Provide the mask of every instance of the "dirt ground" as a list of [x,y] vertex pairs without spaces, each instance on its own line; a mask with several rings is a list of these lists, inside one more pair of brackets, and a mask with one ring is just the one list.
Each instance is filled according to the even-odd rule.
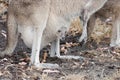
[[[20,39],[18,45],[13,54],[11,57],[7,56],[3,57],[5,58],[0,58],[0,80],[120,80],[120,49],[118,48],[111,48],[109,47],[110,37],[110,30],[104,33],[100,32],[103,33],[97,37],[97,36],[94,31],[93,35],[92,33],[92,40],[88,41],[89,42],[85,45],[81,44],[83,43],[78,43],[78,39],[80,35],[81,30],[79,21],[77,20],[70,26],[72,26],[66,37],[67,38],[63,41],[61,41],[61,54],[64,55],[76,55],[81,56],[81,59],[77,60],[62,59],[54,58],[49,58],[51,57],[47,56],[46,62],[59,64],[60,68],[58,69],[38,69],[34,67],[29,67],[30,55],[31,50],[27,48],[22,41]],[[5,47],[7,35],[6,34],[6,24],[5,22],[1,22],[0,25],[1,29],[0,34],[0,49],[2,49]],[[96,23],[96,26],[99,26],[105,24],[98,19],[96,21],[97,23],[97,21],[101,24],[99,25]],[[105,28],[103,29],[96,28],[98,29],[93,29],[96,30],[98,33],[98,30],[105,30]],[[105,26],[100,27],[101,28]],[[109,29],[111,29],[110,26]],[[109,32],[108,33],[108,34],[105,33]],[[43,53],[42,57],[44,55]],[[42,58],[41,61],[43,60]]]
[[[71,25],[71,27],[67,35],[65,40],[61,41],[61,54],[64,55],[74,55],[81,56],[80,60],[66,59],[50,58],[48,54],[47,56],[47,60],[42,57],[46,56],[46,50],[44,50],[40,53],[42,53],[40,60],[41,62],[54,63],[59,65],[61,67],[58,69],[39,69],[32,66],[31,67],[29,66],[30,58],[30,54],[31,50],[27,48],[24,44],[20,38],[19,41],[19,42],[12,56],[11,57],[7,56],[3,57],[5,58],[0,58],[0,80],[120,80],[120,48],[113,48],[109,47],[111,33],[112,25],[110,21],[110,23],[106,23],[103,21],[101,21],[100,16],[96,19],[95,27],[92,34],[91,33],[91,38],[86,45],[83,45],[83,43],[79,43],[78,40],[80,36],[82,29],[80,25],[80,22],[77,18]],[[2,50],[5,46],[7,37],[6,32],[7,31],[6,26],[6,20],[3,20],[3,18],[6,19],[6,16],[0,16],[0,50]],[[8,4],[4,5],[0,5],[0,13],[2,13],[5,11],[4,8],[6,9],[7,5]],[[7,0],[1,0],[1,2],[4,1],[9,1]],[[50,46],[49,47],[48,45],[47,50],[49,50]]]

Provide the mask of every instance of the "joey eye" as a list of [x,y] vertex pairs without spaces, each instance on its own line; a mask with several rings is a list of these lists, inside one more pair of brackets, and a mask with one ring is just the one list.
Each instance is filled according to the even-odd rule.
[[62,30],[58,30],[59,34],[61,31]]

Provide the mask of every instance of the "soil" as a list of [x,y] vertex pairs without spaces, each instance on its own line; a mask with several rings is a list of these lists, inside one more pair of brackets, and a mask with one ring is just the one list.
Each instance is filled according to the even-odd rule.
[[[58,69],[40,69],[33,66],[29,66],[31,50],[27,48],[21,39],[19,37],[19,41],[17,46],[12,56],[7,56],[0,58],[0,80],[120,80],[120,48],[113,48],[109,47],[110,39],[110,30],[108,30],[112,28],[107,26],[107,30],[105,27],[106,25],[105,23],[100,21],[100,19],[97,19],[94,33],[92,33],[92,39],[87,42],[89,43],[85,44],[83,43],[85,42],[80,43],[78,42],[82,29],[80,26],[80,22],[78,19],[70,26],[72,26],[70,30],[66,36],[65,40],[62,40],[61,43],[61,54],[64,55],[71,55],[80,56],[82,57],[78,60],[70,59],[65,59],[53,58],[49,57],[49,54],[45,60],[44,61],[43,56],[45,56],[46,50],[41,52],[42,54],[40,60],[42,62],[43,62],[52,63],[58,64],[61,67]],[[1,51],[4,47],[5,48],[7,36],[6,34],[7,34],[6,22],[1,22],[1,16],[0,19],[0,49]],[[45,49],[48,49],[49,51],[50,46],[49,46]],[[9,0],[5,0],[6,2],[7,1]],[[98,35],[96,34],[101,33]],[[111,26],[111,24],[108,25]],[[3,1],[4,1],[4,0],[0,0]]]
[[[82,44],[84,43],[78,43],[78,40],[80,33],[76,32],[73,36],[71,32],[67,35],[65,40],[61,41],[61,54],[64,55],[74,55],[81,56],[81,59],[77,60],[71,59],[66,59],[50,58],[48,55],[46,61],[48,63],[54,63],[59,64],[60,68],[58,69],[40,69],[36,68],[33,66],[30,67],[29,65],[30,59],[30,54],[31,50],[27,48],[24,44],[20,38],[16,49],[11,57],[7,56],[3,57],[5,58],[0,58],[0,80],[120,80],[120,49],[118,48],[111,48],[109,47],[110,37],[105,38],[98,44],[97,45],[95,41],[90,41],[85,45]],[[4,22],[5,23],[0,23],[1,28],[0,41],[0,47],[2,50],[5,46],[6,42],[6,31],[7,31],[6,27],[6,23]]]

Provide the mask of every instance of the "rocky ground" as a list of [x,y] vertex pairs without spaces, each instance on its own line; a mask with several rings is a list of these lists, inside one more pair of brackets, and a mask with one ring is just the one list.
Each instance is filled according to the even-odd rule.
[[[66,34],[66,39],[63,41],[61,41],[61,54],[64,55],[74,55],[81,56],[81,59],[77,60],[70,59],[66,59],[50,58],[48,54],[46,60],[44,57],[46,56],[46,52],[43,51],[41,57],[40,61],[43,62],[54,63],[59,64],[60,68],[58,69],[39,69],[32,66],[32,67],[29,66],[30,58],[30,54],[31,50],[27,48],[24,44],[20,38],[19,41],[19,42],[12,56],[11,57],[7,56],[3,57],[5,58],[0,58],[0,80],[120,80],[120,48],[113,48],[109,47],[111,32],[112,26],[111,22],[109,23],[105,23],[103,20],[102,22],[99,16],[96,20],[95,27],[93,32],[91,35],[91,40],[88,40],[88,43],[85,45],[82,44],[84,43],[79,43],[78,40],[80,36],[82,30],[79,19],[76,19],[71,25],[71,27],[67,35]],[[7,31],[6,26],[6,16],[1,16],[0,19],[0,50],[2,50],[5,46],[7,37],[6,32]],[[3,8],[0,8],[0,13],[5,11],[3,10]],[[0,7],[7,7],[7,5],[0,5]],[[48,46],[48,50],[50,47],[51,46]],[[1,2],[3,1],[5,0],[1,0]]]
[[[99,40],[99,38],[93,38],[93,40],[89,41],[86,46],[82,46],[82,43],[78,43],[78,40],[81,30],[79,21],[77,20],[70,26],[72,26],[66,37],[65,41],[61,41],[61,54],[64,55],[77,55],[82,57],[81,59],[77,60],[60,59],[56,58],[49,58],[51,57],[47,56],[46,62],[59,64],[60,68],[58,69],[38,69],[34,67],[29,67],[30,55],[30,49],[28,49],[23,43],[20,39],[17,47],[15,51],[11,57],[5,56],[4,58],[0,58],[0,80],[120,80],[120,49],[118,48],[111,48],[109,47],[110,37],[108,34]],[[7,38],[6,33],[6,23],[1,22],[0,24],[1,28],[0,41],[0,47],[1,49],[5,47],[6,39]],[[97,37],[98,36],[94,33],[93,35]],[[43,57],[41,57],[41,62],[43,59]],[[102,25],[101,23],[100,27]]]

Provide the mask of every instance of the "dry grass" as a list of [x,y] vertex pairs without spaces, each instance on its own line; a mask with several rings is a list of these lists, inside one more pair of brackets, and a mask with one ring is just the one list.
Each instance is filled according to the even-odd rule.
[[90,39],[93,39],[98,45],[101,41],[101,40],[105,38],[106,37],[108,37],[108,39],[111,35],[112,24],[108,24],[102,21],[98,18],[97,17],[95,24],[95,26],[92,33],[90,37],[92,38]]

